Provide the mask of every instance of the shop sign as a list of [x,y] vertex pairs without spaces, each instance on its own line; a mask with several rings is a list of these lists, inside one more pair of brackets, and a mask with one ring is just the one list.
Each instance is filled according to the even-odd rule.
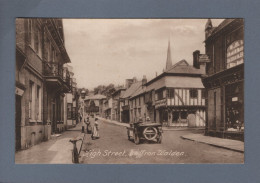
[[155,108],[158,108],[162,106],[166,106],[167,102],[166,99],[162,99],[164,100],[155,101]]
[[233,97],[232,100],[232,102],[238,101],[238,97]]
[[205,54],[201,54],[199,57],[199,62],[210,62],[209,56]]

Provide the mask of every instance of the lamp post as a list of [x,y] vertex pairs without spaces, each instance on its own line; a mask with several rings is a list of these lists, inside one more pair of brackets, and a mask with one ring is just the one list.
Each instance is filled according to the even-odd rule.
[[82,106],[83,112],[82,120],[83,118],[82,127],[82,133],[84,133],[84,125],[85,115],[84,104],[84,100],[86,95],[86,91],[84,90],[82,90],[81,92],[82,104],[81,102]]

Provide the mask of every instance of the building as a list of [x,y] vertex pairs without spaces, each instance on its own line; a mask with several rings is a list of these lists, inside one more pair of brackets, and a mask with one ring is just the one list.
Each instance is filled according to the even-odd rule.
[[27,148],[50,138],[51,134],[58,131],[57,125],[64,123],[63,97],[65,93],[69,92],[71,88],[70,76],[68,72],[63,68],[63,64],[70,62],[70,59],[66,51],[64,43],[63,27],[61,19],[18,18],[16,21],[16,150]]
[[99,114],[100,106],[100,101],[107,98],[106,97],[106,96],[99,94],[96,95],[88,96],[84,99],[86,110],[87,113],[90,114],[97,115],[101,115]]
[[111,108],[112,116],[112,120],[120,121],[120,122],[122,121],[121,117],[122,118],[121,114],[122,112],[122,103],[123,101],[121,99],[126,89],[122,87],[118,87],[120,88],[117,88],[115,92],[112,93],[112,110]]
[[64,67],[65,68],[67,69],[71,77],[71,80],[72,88],[70,93],[66,93],[64,99],[64,125],[65,129],[67,129],[75,126],[78,122],[78,112],[77,112],[79,108],[78,101],[79,95],[77,92],[77,87],[76,78],[73,77],[74,75],[72,66],[65,64]]
[[144,75],[142,81],[136,83],[136,89],[132,94],[129,99],[130,107],[131,111],[130,116],[130,121],[133,122],[138,121],[141,117],[144,122],[148,116],[147,115],[147,105],[146,107],[144,100],[145,102],[145,96],[146,88],[145,84],[147,83],[146,75],[145,77]]
[[112,98],[110,97],[107,98],[102,100],[101,101],[102,110],[102,114],[101,112],[103,118],[110,119],[111,119],[112,113],[111,108],[112,110]]
[[202,80],[207,90],[207,113],[206,134],[221,137],[231,138],[243,140],[244,138],[244,23],[243,19],[225,19],[218,27],[213,27],[211,20],[209,19],[206,24],[205,29],[205,43],[206,53],[210,60],[206,65],[206,77]]
[[141,81],[136,81],[138,80],[134,77],[133,79],[127,79],[125,84],[126,90],[123,95],[122,95],[120,99],[122,103],[122,109],[121,116],[122,122],[128,123],[133,121],[134,118],[133,117],[134,110],[132,105],[131,104],[130,99],[134,93],[141,85]]
[[201,80],[201,76],[205,73],[205,63],[197,59],[200,55],[199,51],[195,51],[193,54],[194,60],[194,66],[190,66],[184,59],[180,61],[174,65],[172,65],[170,46],[169,42],[167,55],[166,66],[163,73],[156,77],[151,80],[145,84],[146,88],[146,93],[144,99],[147,109],[146,116],[150,117],[151,121],[161,122],[163,125],[180,127],[184,126],[193,127],[205,127],[205,93],[204,87]]

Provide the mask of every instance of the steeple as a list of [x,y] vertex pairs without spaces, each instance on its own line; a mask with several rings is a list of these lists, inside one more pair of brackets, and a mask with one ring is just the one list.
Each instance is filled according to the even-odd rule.
[[170,41],[169,39],[168,44],[167,56],[166,65],[166,70],[165,68],[166,71],[172,67],[171,51],[170,45]]

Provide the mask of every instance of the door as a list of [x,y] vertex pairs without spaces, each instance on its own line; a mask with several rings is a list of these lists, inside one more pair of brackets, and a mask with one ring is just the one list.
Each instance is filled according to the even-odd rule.
[[15,133],[16,139],[15,137],[16,142],[15,147],[16,151],[21,149],[21,96],[17,95],[16,96],[16,104],[15,123],[16,121],[15,126]]
[[52,104],[52,133],[55,133],[56,127],[56,105],[54,104]]
[[195,113],[191,113],[189,114],[188,115],[188,123],[189,127],[196,127],[196,117]]

